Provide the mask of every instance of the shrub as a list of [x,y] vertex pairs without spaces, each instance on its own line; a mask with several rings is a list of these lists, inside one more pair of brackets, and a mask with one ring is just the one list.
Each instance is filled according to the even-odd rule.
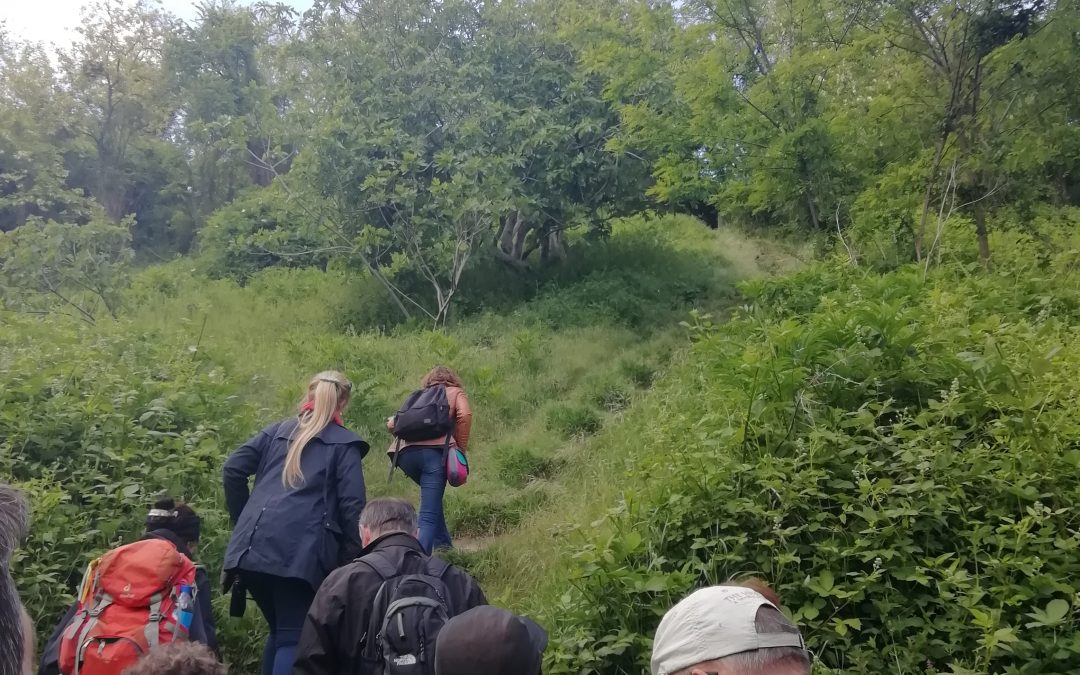
[[[1075,315],[1030,311],[1044,296],[1070,296],[1080,284],[1076,269],[1033,285],[1005,269],[990,277],[959,265],[933,271],[924,284],[921,269],[905,268],[881,277],[819,266],[785,281],[756,284],[755,304],[730,324],[697,330],[693,357],[661,394],[670,413],[642,432],[643,447],[656,449],[631,480],[636,487],[602,523],[581,534],[572,586],[549,610],[557,628],[545,673],[639,673],[647,668],[651,637],[662,613],[694,587],[752,573],[771,581],[801,627],[822,668],[846,672],[1069,673],[1079,670],[1080,535],[1074,516],[1080,504],[1080,426],[1074,412],[1080,396],[1080,352]],[[1069,254],[1065,247],[1048,256],[1047,269]],[[663,448],[680,447],[677,463]]]
[[602,427],[602,421],[599,414],[591,407],[580,404],[559,403],[549,408],[546,415],[547,428],[567,436],[582,435],[595,433]]
[[448,503],[446,513],[448,526],[456,535],[490,536],[502,533],[517,526],[526,515],[541,507],[548,499],[548,494],[540,484],[533,484],[510,495],[485,495],[472,493]]
[[610,413],[615,413],[623,411],[630,405],[632,398],[632,389],[629,384],[614,374],[606,373],[593,377],[586,387],[589,400],[601,409]]
[[161,491],[186,497],[204,519],[203,560],[220,561],[231,528],[220,498],[220,458],[256,426],[247,407],[237,399],[222,372],[208,365],[184,344],[76,327],[61,319],[31,320],[12,318],[0,329],[0,473],[28,491],[34,511],[31,532],[16,560],[20,593],[38,621],[38,630],[46,635],[68,602],[89,560],[140,535],[147,507]]
[[647,388],[651,386],[656,373],[654,366],[646,361],[641,359],[628,358],[623,360],[619,366],[620,372],[631,382],[638,388]]
[[533,480],[547,478],[554,474],[557,468],[556,462],[527,447],[515,446],[498,451],[499,476],[506,483],[512,487],[523,487]]
[[325,266],[328,259],[325,249],[325,236],[318,230],[318,223],[311,222],[311,216],[296,205],[280,187],[276,185],[268,189],[254,189],[212,214],[198,234],[198,247],[202,265],[212,277],[245,280],[257,271],[270,267],[288,267]]

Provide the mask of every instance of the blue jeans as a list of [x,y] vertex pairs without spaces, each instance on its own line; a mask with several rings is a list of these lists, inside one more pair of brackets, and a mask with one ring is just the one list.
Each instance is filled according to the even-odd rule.
[[315,591],[305,580],[279,577],[272,575],[241,570],[241,579],[269,624],[269,633],[263,654],[261,675],[291,675],[296,651],[306,614],[314,598]]
[[402,450],[398,462],[399,467],[411,479],[420,486],[419,533],[419,540],[425,552],[430,555],[434,549],[453,546],[447,526],[443,506],[443,498],[446,486],[446,472],[443,448],[412,446]]

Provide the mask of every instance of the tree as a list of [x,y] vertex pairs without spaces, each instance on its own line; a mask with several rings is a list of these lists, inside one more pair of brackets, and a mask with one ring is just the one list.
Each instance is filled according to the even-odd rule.
[[[988,166],[979,166],[976,156],[983,141],[981,132],[986,125],[987,101],[1001,94],[1008,77],[990,92],[983,91],[987,75],[987,57],[998,48],[1028,33],[1043,12],[1043,2],[1000,2],[996,0],[960,0],[945,3],[902,0],[887,4],[883,25],[884,35],[893,46],[916,55],[928,65],[944,97],[933,158],[930,164],[918,226],[915,235],[915,254],[918,261],[928,254],[925,238],[935,193],[947,193],[953,185],[963,204],[972,207],[980,258],[985,266],[990,267],[990,253],[986,221],[986,200],[995,189],[990,184]],[[949,171],[944,185],[940,184],[946,159],[953,149],[960,173]]]
[[113,318],[117,317],[121,292],[127,280],[128,265],[132,257],[130,227],[132,221],[130,217],[115,225],[98,219],[84,225],[49,222],[32,222],[0,235],[0,297],[6,310],[39,314],[54,313],[68,314],[93,324],[103,311]]
[[49,218],[74,222],[85,222],[93,212],[92,204],[81,191],[69,185],[64,153],[69,141],[65,104],[69,95],[56,86],[53,68],[42,46],[16,43],[0,30],[0,123],[0,231],[9,231],[34,218]]
[[[310,20],[303,49],[311,79],[300,124],[311,131],[286,182],[299,194],[314,194],[312,218],[325,224],[331,243],[347,255],[357,257],[384,285],[405,317],[419,312],[438,324],[445,321],[464,270],[482,241],[492,243],[496,256],[523,270],[536,250],[545,263],[563,256],[565,229],[598,224],[619,207],[632,207],[644,173],[628,166],[607,149],[617,121],[599,95],[599,83],[580,78],[572,51],[556,34],[554,6],[534,3],[488,4],[463,0],[435,4],[421,1],[335,2]],[[394,281],[399,276],[415,275],[431,289],[427,301]]]
[[159,66],[164,39],[177,28],[175,19],[155,7],[151,0],[137,0],[129,6],[118,0],[101,0],[84,10],[83,25],[77,29],[80,37],[71,48],[58,54],[64,85],[73,98],[72,127],[87,144],[81,151],[86,163],[76,175],[102,205],[108,218],[115,224],[134,211],[133,194],[139,175],[136,164],[140,151],[152,151],[154,142],[162,139],[171,114],[163,89]]

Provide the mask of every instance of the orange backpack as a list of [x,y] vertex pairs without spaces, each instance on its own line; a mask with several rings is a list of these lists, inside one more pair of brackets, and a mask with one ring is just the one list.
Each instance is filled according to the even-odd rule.
[[196,591],[194,563],[167,541],[150,539],[117,548],[90,564],[83,580],[75,616],[63,635],[60,646],[60,669],[63,675],[118,675],[156,645],[187,638]]

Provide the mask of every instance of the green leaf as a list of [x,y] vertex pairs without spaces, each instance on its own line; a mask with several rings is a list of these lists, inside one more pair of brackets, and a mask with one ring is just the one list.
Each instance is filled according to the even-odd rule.
[[1070,609],[1069,603],[1061,599],[1053,599],[1046,605],[1045,612],[1049,624],[1053,624],[1060,623],[1063,618],[1067,615]]

